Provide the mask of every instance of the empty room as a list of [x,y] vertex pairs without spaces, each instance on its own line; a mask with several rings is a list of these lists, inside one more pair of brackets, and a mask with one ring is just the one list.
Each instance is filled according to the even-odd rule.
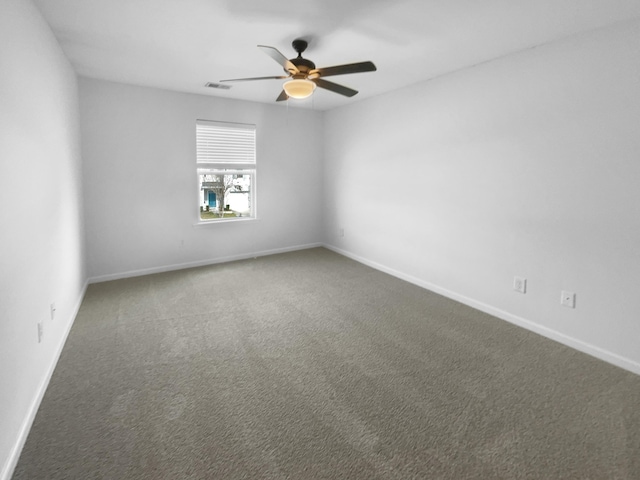
[[640,48],[640,2],[634,0],[415,1],[241,0],[0,0],[0,479],[640,479]]

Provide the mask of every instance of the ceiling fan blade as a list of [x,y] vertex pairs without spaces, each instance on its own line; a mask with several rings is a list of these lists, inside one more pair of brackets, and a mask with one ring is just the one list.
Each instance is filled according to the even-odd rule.
[[377,69],[375,65],[370,61],[362,62],[315,69],[310,72],[310,77],[317,73],[320,77],[348,74],[376,71]]
[[349,97],[356,95],[358,91],[345,86],[324,80],[320,78],[310,80],[315,83],[318,87],[323,88],[342,95]]
[[288,100],[289,97],[283,89],[282,91],[276,100],[277,102],[282,101]]
[[220,82],[236,82],[249,81],[259,80],[280,79],[285,79],[290,77],[288,76],[267,76],[265,77],[256,77],[246,78],[230,79],[220,80]]
[[277,49],[273,47],[261,45],[258,45],[258,48],[262,49],[262,51],[268,55],[283,67],[287,71],[293,74],[299,73],[298,68]]

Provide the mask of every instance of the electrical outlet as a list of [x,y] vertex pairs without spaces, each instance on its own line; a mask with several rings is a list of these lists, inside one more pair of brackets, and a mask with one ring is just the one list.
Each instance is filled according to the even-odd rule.
[[338,232],[338,236],[340,237],[344,237],[344,228],[340,228]]
[[53,320],[55,316],[56,309],[56,305],[54,301],[52,304],[51,302],[50,308],[51,320]]
[[37,325],[38,339],[38,343],[40,343],[42,342],[43,334],[43,323],[41,322],[40,321]]
[[561,293],[561,305],[565,306],[569,308],[575,308],[576,296],[575,292],[563,291]]
[[513,286],[513,290],[523,294],[527,293],[526,292],[526,282],[527,282],[526,278],[516,276],[514,277]]

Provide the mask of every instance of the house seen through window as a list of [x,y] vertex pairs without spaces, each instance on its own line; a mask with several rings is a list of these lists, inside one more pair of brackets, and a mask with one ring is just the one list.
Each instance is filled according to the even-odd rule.
[[199,217],[202,222],[250,218],[255,218],[255,195],[256,161],[255,145],[256,131],[255,125],[197,120],[196,125],[197,159],[197,168],[199,192]]

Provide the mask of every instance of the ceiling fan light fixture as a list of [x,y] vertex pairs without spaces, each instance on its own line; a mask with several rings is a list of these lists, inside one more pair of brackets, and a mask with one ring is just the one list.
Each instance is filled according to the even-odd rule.
[[316,87],[315,83],[309,80],[305,79],[293,79],[288,81],[283,84],[283,88],[286,93],[289,97],[297,99],[301,99],[306,98],[312,95]]

